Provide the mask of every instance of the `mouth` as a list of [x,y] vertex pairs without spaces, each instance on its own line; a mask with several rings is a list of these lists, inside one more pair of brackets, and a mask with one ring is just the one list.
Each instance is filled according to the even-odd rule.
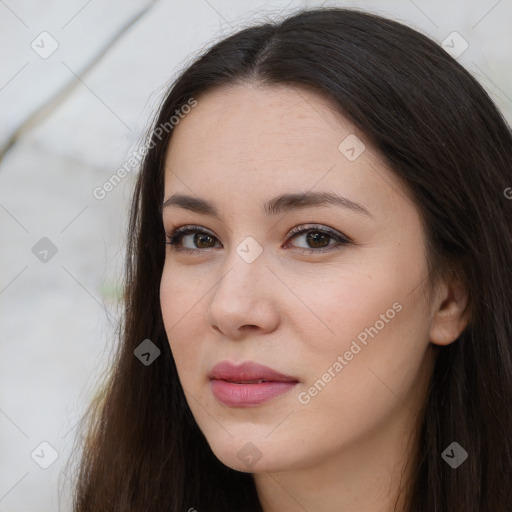
[[248,407],[260,405],[280,396],[289,391],[300,382],[297,378],[283,374],[263,365],[251,362],[247,362],[240,365],[235,365],[228,361],[224,361],[214,366],[209,375],[211,390],[217,400],[224,405],[231,407]]
[[[260,380],[241,381],[234,381],[226,380],[227,382],[231,382],[235,384],[255,384],[267,382],[273,382],[271,381],[265,380],[260,379]],[[218,379],[221,380],[225,380],[223,379]]]

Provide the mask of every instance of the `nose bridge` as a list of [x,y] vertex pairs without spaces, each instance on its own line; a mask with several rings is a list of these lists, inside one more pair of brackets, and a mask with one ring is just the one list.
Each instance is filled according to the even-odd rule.
[[250,236],[245,236],[239,243],[232,247],[229,254],[226,259],[223,275],[219,283],[219,287],[226,289],[238,296],[239,290],[252,291],[249,288],[262,282],[265,277],[265,273],[269,272],[267,268],[262,245],[254,238]]
[[245,237],[236,245],[231,248],[222,267],[222,276],[210,297],[209,312],[209,322],[217,327],[226,334],[230,333],[233,335],[242,325],[253,325],[261,327],[265,330],[272,328],[276,321],[276,312],[270,296],[272,288],[264,283],[273,276],[267,267],[267,262],[261,245],[251,237]]

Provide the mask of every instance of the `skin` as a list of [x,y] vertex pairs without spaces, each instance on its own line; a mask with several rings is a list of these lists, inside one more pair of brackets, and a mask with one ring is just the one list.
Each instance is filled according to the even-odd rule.
[[[397,496],[399,511],[403,495],[398,496],[412,468],[405,461],[414,455],[414,432],[425,398],[437,346],[453,342],[468,322],[462,313],[468,297],[464,286],[452,279],[440,282],[429,306],[425,286],[427,276],[424,232],[419,214],[404,188],[367,139],[322,96],[304,88],[247,84],[213,89],[198,97],[198,105],[175,127],[166,157],[165,198],[180,192],[213,201],[219,212],[219,218],[171,206],[162,211],[166,234],[185,224],[199,225],[213,236],[194,241],[194,234],[183,237],[181,247],[201,251],[195,254],[183,253],[167,244],[160,294],[164,324],[188,404],[215,455],[230,468],[252,473],[264,511],[381,512],[392,510]],[[233,408],[219,404],[210,390],[208,372],[221,360],[258,362],[301,381],[293,390],[257,407]],[[271,217],[260,211],[264,202],[280,194],[309,191],[336,192],[365,207],[372,216],[335,205],[315,206]],[[401,308],[361,349],[330,381],[306,405],[299,400],[346,351],[361,332],[373,325],[397,302]],[[334,230],[353,241],[335,248],[337,239],[326,237],[317,246],[308,243],[305,233],[289,237],[291,228],[313,224]],[[352,133],[367,147],[355,161],[349,161],[337,146]],[[235,249],[249,235],[265,250],[250,264]],[[251,467],[237,453],[250,441],[261,456]],[[333,250],[322,253],[317,251],[328,246]]]

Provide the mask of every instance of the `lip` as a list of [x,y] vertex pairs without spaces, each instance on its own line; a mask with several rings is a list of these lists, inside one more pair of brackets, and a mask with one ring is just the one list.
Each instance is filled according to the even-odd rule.
[[214,366],[208,376],[210,379],[221,380],[232,382],[239,382],[257,380],[264,380],[278,382],[298,382],[297,378],[280,373],[266,366],[253,362],[246,362],[236,365],[228,361],[222,361]]
[[[252,362],[247,362],[237,365],[227,361],[222,361],[214,366],[208,376],[210,380],[210,387],[217,400],[223,404],[232,407],[247,407],[260,405],[292,389],[299,382],[297,378],[283,374],[271,368]],[[267,382],[253,382],[260,380]]]

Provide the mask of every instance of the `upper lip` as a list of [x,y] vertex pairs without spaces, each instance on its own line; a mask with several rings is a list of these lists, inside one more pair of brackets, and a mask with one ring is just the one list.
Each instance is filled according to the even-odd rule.
[[241,382],[263,380],[267,381],[286,382],[298,382],[298,379],[283,374],[266,366],[253,362],[246,362],[236,365],[228,361],[223,361],[218,363],[213,367],[208,376],[210,380],[223,380],[231,382]]

